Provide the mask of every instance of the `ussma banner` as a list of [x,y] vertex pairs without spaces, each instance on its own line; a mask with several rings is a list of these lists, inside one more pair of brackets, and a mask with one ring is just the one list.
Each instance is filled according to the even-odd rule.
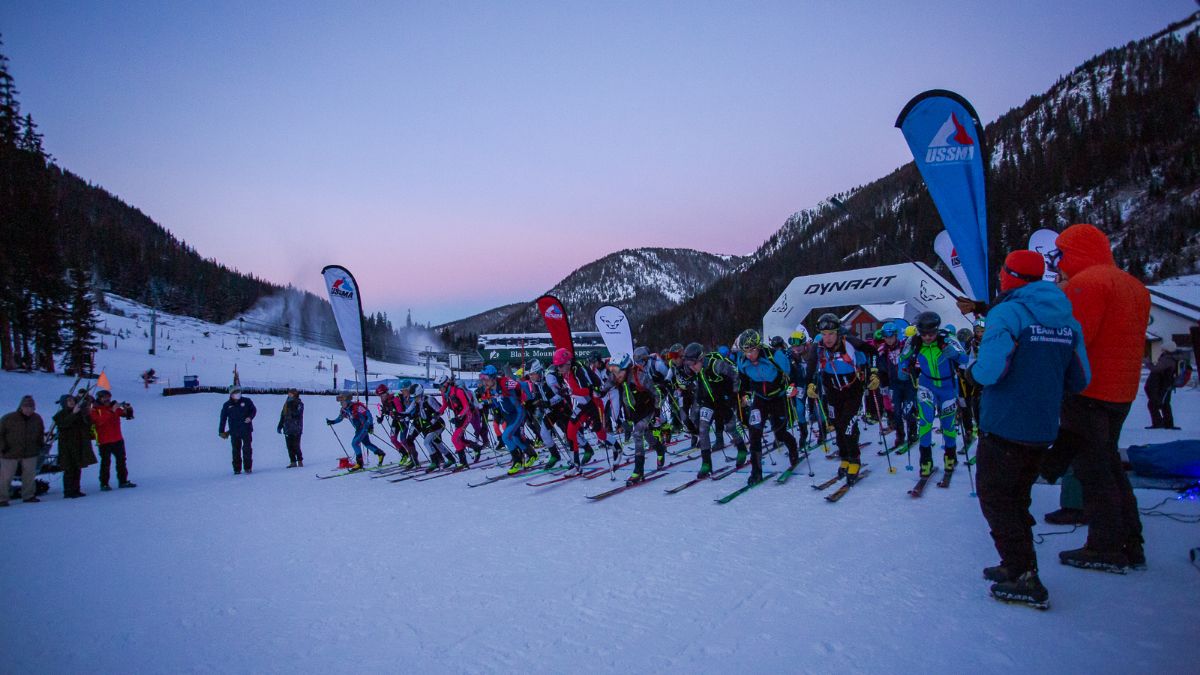
[[565,348],[574,355],[574,348],[568,316],[560,300],[551,295],[543,295],[536,300],[536,305],[556,348]]
[[943,90],[931,90],[914,97],[903,109],[894,125],[902,131],[960,261],[970,288],[963,288],[977,300],[987,300],[990,280],[988,272],[986,205],[984,170],[984,135],[978,116],[969,102],[956,93]]
[[355,371],[361,372],[365,389],[367,378],[367,371],[363,335],[363,320],[361,298],[356,280],[346,268],[338,265],[325,266],[322,271],[334,316],[346,352]]

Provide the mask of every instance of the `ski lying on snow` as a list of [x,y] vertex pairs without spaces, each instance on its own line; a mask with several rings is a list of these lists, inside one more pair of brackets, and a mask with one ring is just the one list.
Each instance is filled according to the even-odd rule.
[[667,473],[661,470],[657,470],[648,474],[641,480],[634,483],[628,483],[604,492],[594,495],[587,495],[588,500],[598,501],[630,489],[647,483],[667,475]]
[[889,450],[883,450],[877,451],[877,455],[882,456],[891,453],[898,455],[903,455],[908,452],[913,442],[907,442],[893,447]]
[[689,487],[705,481],[714,481],[719,480],[735,472],[738,467],[731,465],[711,473],[709,476],[694,478],[680,485],[663,491],[667,494],[675,494]]
[[[852,487],[848,482],[844,484],[831,494],[825,496],[826,501],[831,502],[836,502],[842,498]],[[869,469],[863,469],[858,473],[858,477],[855,485],[871,472]]]
[[908,494],[915,498],[920,497],[922,494],[929,480],[933,474],[939,471],[938,467],[934,467],[930,475],[931,476],[922,477],[918,480],[914,487],[909,490]]
[[937,483],[937,487],[942,488],[948,488],[955,470],[951,469],[945,471],[941,480]]
[[763,476],[761,480],[755,483],[750,483],[721,498],[714,500],[717,504],[725,504],[729,502],[753,488],[766,482],[771,478],[775,476],[777,472],[769,472]]

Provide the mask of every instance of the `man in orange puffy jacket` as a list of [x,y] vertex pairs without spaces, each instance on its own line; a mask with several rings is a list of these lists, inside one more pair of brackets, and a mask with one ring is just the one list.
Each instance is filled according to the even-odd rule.
[[1073,315],[1082,327],[1093,379],[1083,392],[1066,396],[1063,405],[1059,436],[1042,469],[1047,480],[1057,480],[1073,457],[1073,471],[1083,488],[1083,506],[1090,525],[1084,548],[1060,552],[1060,562],[1071,566],[1122,573],[1129,567],[1142,568],[1145,563],[1141,525],[1135,497],[1118,455],[1118,441],[1122,427],[1138,390],[1145,333],[1149,320],[1150,296],[1142,283],[1116,266],[1108,237],[1091,224],[1073,224],[1056,238],[1061,257],[1058,262],[1064,291],[1072,306]]

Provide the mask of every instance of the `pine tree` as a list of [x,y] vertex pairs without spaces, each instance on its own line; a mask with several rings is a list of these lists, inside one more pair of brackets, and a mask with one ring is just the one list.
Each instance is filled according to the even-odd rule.
[[97,348],[96,335],[99,323],[95,311],[95,299],[90,281],[90,276],[81,265],[74,265],[69,272],[69,285],[71,301],[70,310],[66,319],[65,328],[67,333],[66,350],[63,364],[64,372],[69,375],[83,375],[91,372],[93,356]]

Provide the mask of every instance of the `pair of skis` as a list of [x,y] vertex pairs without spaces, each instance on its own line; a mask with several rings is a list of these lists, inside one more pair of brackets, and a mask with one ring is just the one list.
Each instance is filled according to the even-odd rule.
[[[825,500],[832,503],[840,500],[855,485],[856,485],[871,472],[864,463],[857,475],[856,481],[853,485],[847,480],[833,492],[825,496]],[[823,491],[846,478],[840,475],[836,475],[823,483],[811,485],[816,491]]]

